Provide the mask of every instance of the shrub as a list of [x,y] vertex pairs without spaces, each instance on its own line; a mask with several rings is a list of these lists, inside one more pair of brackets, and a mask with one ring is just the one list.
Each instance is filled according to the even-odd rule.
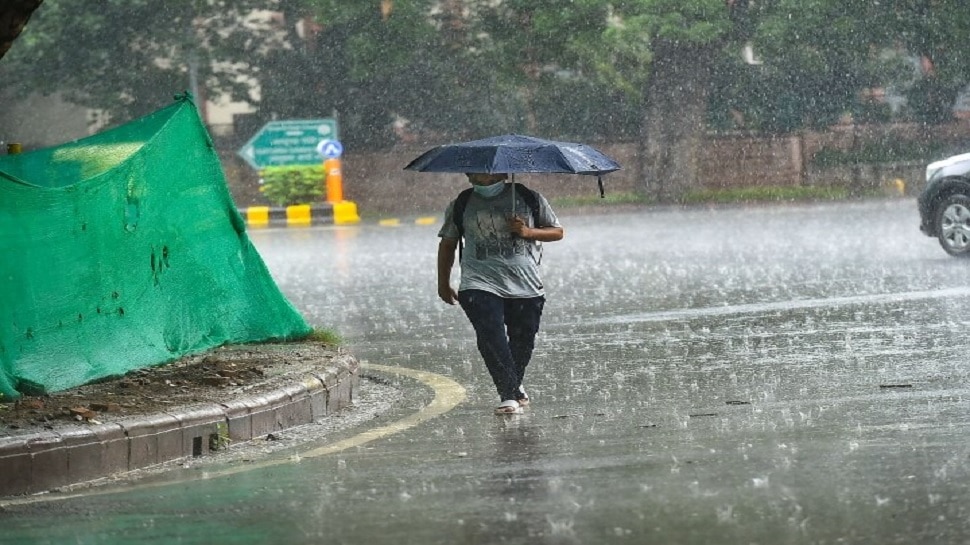
[[757,187],[744,187],[721,189],[701,189],[690,191],[684,198],[684,203],[728,203],[778,201],[829,200],[844,199],[849,196],[848,189],[835,187],[792,186],[759,186]]
[[271,203],[280,206],[299,204],[307,204],[319,199],[325,192],[325,174],[322,165],[308,165],[306,166],[290,166],[268,167],[263,170],[260,191]]

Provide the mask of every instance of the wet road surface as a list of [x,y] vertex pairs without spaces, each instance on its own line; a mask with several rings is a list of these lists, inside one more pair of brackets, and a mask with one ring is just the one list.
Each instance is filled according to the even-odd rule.
[[[466,389],[468,399],[444,415],[356,448],[220,477],[148,487],[135,483],[125,492],[6,508],[0,543],[566,543],[962,543],[970,540],[970,447],[965,440],[970,422],[967,358],[970,318],[967,262],[948,257],[934,241],[918,233],[915,203],[908,199],[858,203],[650,210],[613,214],[562,215],[567,239],[546,246],[542,265],[548,294],[543,327],[526,383],[533,403],[525,414],[509,418],[490,414],[498,399],[477,354],[471,330],[459,308],[440,304],[435,293],[436,226],[322,228],[254,231],[251,236],[285,293],[315,326],[337,329],[362,361],[417,369],[450,377]],[[428,387],[404,381],[410,396],[380,420],[382,424],[418,410],[432,397]]]

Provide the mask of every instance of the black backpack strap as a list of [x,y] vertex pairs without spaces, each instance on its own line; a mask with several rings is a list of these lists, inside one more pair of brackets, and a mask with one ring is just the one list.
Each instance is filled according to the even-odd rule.
[[453,222],[457,229],[459,237],[459,263],[461,260],[463,247],[464,229],[463,218],[465,209],[472,192],[474,188],[468,188],[459,193],[455,200],[452,212],[452,216]]

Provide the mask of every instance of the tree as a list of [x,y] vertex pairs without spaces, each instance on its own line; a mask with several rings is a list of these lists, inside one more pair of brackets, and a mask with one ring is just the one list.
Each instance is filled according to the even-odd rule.
[[13,43],[21,33],[34,11],[40,6],[43,0],[9,0],[0,7],[0,59],[10,50]]
[[[421,138],[436,141],[505,132],[527,132],[564,139],[636,138],[640,142],[637,168],[643,193],[674,202],[699,183],[696,159],[709,124],[783,133],[807,126],[825,126],[845,114],[866,115],[862,90],[900,80],[908,50],[923,58],[924,74],[908,86],[913,110],[925,119],[946,119],[956,91],[970,79],[970,43],[962,39],[970,19],[958,0],[911,0],[845,3],[834,0],[530,0],[233,0],[98,0],[82,4],[50,0],[34,13],[29,29],[0,66],[0,92],[62,92],[72,102],[109,111],[119,122],[154,109],[173,92],[195,87],[209,96],[222,93],[255,104],[259,120],[339,115],[342,139],[355,148],[380,148],[395,144],[394,123],[404,124]],[[252,9],[277,10],[276,24],[244,24]],[[889,60],[885,51],[902,51]],[[759,59],[745,46],[753,43]]]
[[[507,99],[517,103],[519,113],[515,122],[528,134],[539,134],[549,123],[549,117],[539,115],[544,96],[555,92],[556,87],[566,82],[586,79],[582,64],[587,46],[595,43],[606,22],[608,5],[600,0],[577,0],[565,3],[554,0],[507,0],[500,3],[488,2],[477,2],[476,20],[472,27],[477,39],[473,42],[486,74],[494,74],[503,85]],[[550,105],[560,110],[575,111],[561,102]]]
[[329,115],[335,111],[339,117],[343,139],[350,147],[375,149],[388,146],[397,141],[392,124],[408,122],[412,130],[436,133],[444,129],[454,129],[456,118],[464,121],[462,128],[489,121],[479,115],[461,115],[469,111],[462,104],[476,104],[471,100],[466,101],[467,78],[461,74],[469,65],[467,51],[460,36],[461,18],[455,16],[456,0],[442,3],[442,9],[435,11],[433,0],[372,1],[355,3],[327,0],[294,0],[286,16],[286,24],[291,27],[297,18],[310,18],[313,31],[301,37],[290,36],[289,47],[272,52],[261,64],[259,76],[263,88],[262,115],[289,117],[316,111]]
[[46,93],[61,92],[67,100],[77,104],[106,111],[119,123],[154,110],[171,100],[173,93],[192,88],[195,80],[200,93],[225,94],[236,99],[250,99],[250,87],[245,78],[251,73],[248,61],[273,39],[272,28],[249,23],[248,15],[265,3],[257,0],[174,0],[161,3],[149,0],[100,0],[82,3],[49,1],[34,13],[30,27],[0,66],[0,90],[21,97],[40,90]]
[[[301,43],[277,52],[261,74],[264,115],[312,108],[311,100],[339,112],[344,137],[355,147],[383,147],[396,141],[387,131],[393,120],[407,121],[409,130],[436,140],[478,137],[501,132],[529,132],[557,136],[622,135],[630,133],[629,113],[637,108],[638,95],[615,87],[614,74],[600,77],[599,66],[616,64],[619,56],[594,52],[601,50],[600,36],[607,21],[607,3],[600,0],[579,0],[566,5],[548,0],[510,0],[500,3],[478,0],[448,0],[444,2],[409,0],[357,3],[305,0],[293,17],[310,14],[320,30]],[[296,77],[314,91],[299,97],[286,95]],[[272,75],[282,69],[291,75],[289,83]],[[303,67],[295,75],[292,66]]]
[[721,59],[719,68],[728,74],[715,87],[720,107],[733,110],[740,117],[739,128],[770,133],[787,133],[806,127],[823,127],[835,123],[846,113],[864,119],[872,116],[862,94],[863,90],[887,85],[894,77],[898,77],[901,63],[899,56],[888,56],[881,54],[891,43],[891,30],[879,23],[882,8],[877,4],[868,2],[847,4],[834,0],[799,1],[795,0],[776,0],[759,4],[752,33],[763,63],[756,66],[743,66],[740,56]]
[[714,60],[731,36],[733,27],[728,7],[723,0],[630,0],[616,5],[620,39],[647,45],[641,49],[645,64],[649,54],[649,75],[643,91],[644,104],[639,142],[637,171],[643,193],[654,196],[663,202],[679,201],[689,188],[698,185],[698,157],[706,126],[708,99],[713,72]]
[[[963,36],[970,27],[970,18],[955,0],[919,0],[845,3],[834,0],[760,0],[756,2],[744,0],[631,0],[615,4],[625,41],[644,40],[650,57],[640,147],[640,173],[644,192],[665,201],[678,201],[689,189],[699,183],[696,159],[707,123],[711,120],[710,103],[718,105],[723,120],[727,109],[742,118],[745,127],[770,132],[789,132],[805,126],[827,126],[846,114],[874,117],[864,99],[865,90],[899,81],[906,70],[906,52],[917,52],[931,69],[910,88],[912,108],[925,120],[946,120],[957,91],[970,79],[970,69],[964,61],[970,48]],[[744,46],[753,42],[761,58],[741,60]]]
[[916,119],[929,123],[945,122],[952,120],[952,109],[956,96],[970,81],[970,65],[966,61],[970,53],[970,43],[967,39],[967,33],[970,28],[970,14],[961,0],[900,0],[887,3],[881,22],[886,27],[894,30],[893,39],[919,58],[920,76],[906,88],[909,105]]

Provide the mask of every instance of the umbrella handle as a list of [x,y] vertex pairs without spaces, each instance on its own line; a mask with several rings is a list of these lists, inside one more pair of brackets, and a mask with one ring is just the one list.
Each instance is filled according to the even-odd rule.
[[513,172],[510,175],[512,187],[511,186],[512,192],[512,198],[511,203],[512,201],[511,212],[513,217],[515,215],[516,207],[516,199],[515,176]]
[[598,175],[597,177],[599,192],[600,190],[600,196],[601,198],[605,198],[605,193],[603,181],[601,175]]

